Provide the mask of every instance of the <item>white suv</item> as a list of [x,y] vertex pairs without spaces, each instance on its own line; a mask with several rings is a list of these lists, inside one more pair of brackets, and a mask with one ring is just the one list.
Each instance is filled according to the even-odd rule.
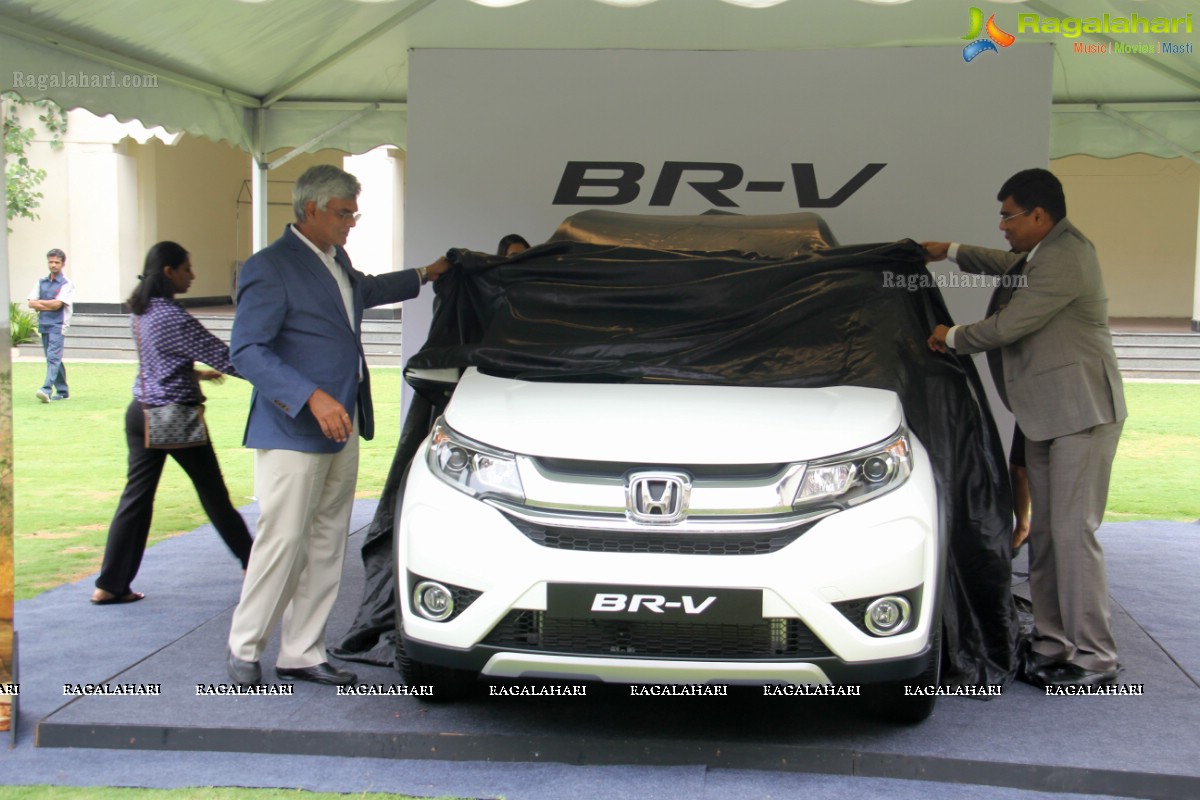
[[434,685],[433,701],[458,697],[484,678],[585,680],[632,684],[861,685],[887,718],[918,722],[932,711],[939,674],[941,593],[945,556],[934,477],[925,448],[907,428],[900,401],[894,392],[859,387],[791,388],[515,380],[467,369],[443,415],[411,464],[396,532],[401,668],[409,685]]

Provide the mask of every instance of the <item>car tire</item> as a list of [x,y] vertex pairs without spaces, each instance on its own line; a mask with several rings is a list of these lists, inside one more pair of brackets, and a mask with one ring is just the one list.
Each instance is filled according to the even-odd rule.
[[[927,657],[926,668],[921,674],[909,680],[881,683],[866,687],[873,712],[879,719],[892,723],[915,724],[922,722],[932,714],[937,698],[936,694],[926,693],[929,687],[939,686],[942,657],[942,636],[940,620],[936,625],[935,631]],[[907,687],[921,688],[921,693],[909,695],[905,693]]]

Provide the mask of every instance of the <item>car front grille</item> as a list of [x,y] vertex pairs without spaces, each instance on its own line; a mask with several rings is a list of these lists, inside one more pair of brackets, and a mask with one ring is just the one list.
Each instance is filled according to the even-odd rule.
[[482,644],[517,650],[570,655],[651,658],[746,660],[815,658],[833,655],[802,621],[775,617],[752,624],[712,624],[681,622],[643,622],[553,618],[540,611],[510,611],[484,639]]
[[509,516],[509,522],[533,542],[548,548],[572,551],[614,553],[735,556],[770,554],[776,552],[789,545],[815,524],[815,521],[781,531],[769,532],[700,534],[663,531],[621,531],[580,529],[539,524]]

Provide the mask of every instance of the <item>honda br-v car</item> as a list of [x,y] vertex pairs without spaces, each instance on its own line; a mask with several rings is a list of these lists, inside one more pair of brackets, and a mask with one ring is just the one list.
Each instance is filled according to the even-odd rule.
[[409,685],[433,685],[433,700],[454,699],[484,680],[558,679],[625,684],[695,684],[861,687],[887,718],[922,720],[932,711],[940,661],[940,598],[944,551],[933,472],[924,446],[907,427],[900,401],[892,391],[851,386],[791,388],[512,379],[469,368],[411,466],[395,533],[402,668]]

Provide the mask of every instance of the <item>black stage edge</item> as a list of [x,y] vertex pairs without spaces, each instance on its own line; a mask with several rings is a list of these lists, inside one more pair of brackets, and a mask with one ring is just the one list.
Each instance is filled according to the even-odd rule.
[[[1190,524],[1124,523],[1102,529],[1113,595],[1113,620],[1125,667],[1120,682],[1144,685],[1144,696],[1054,697],[1020,683],[989,700],[943,696],[930,720],[913,727],[877,722],[859,698],[769,697],[751,687],[731,687],[727,697],[634,697],[627,687],[586,683],[586,696],[492,696],[486,688],[478,697],[452,704],[423,703],[410,696],[337,696],[334,687],[297,683],[291,696],[198,696],[197,685],[225,683],[225,641],[237,592],[232,563],[212,531],[167,541],[148,551],[159,584],[141,583],[148,599],[136,604],[98,609],[87,607],[85,595],[23,613],[23,627],[58,624],[62,645],[53,663],[40,660],[29,700],[38,699],[37,747],[266,753],[422,760],[585,765],[704,766],[714,770],[752,770],[905,779],[1040,791],[1177,800],[1200,798],[1200,764],[1194,744],[1200,720],[1200,635],[1179,598],[1187,597],[1200,566],[1200,539]],[[343,585],[329,627],[331,641],[350,626],[362,594],[361,531],[351,539]],[[161,696],[65,696],[64,682],[160,684]],[[364,684],[399,685],[400,677],[389,667],[349,664]],[[264,682],[273,683],[276,643],[263,656]]]

